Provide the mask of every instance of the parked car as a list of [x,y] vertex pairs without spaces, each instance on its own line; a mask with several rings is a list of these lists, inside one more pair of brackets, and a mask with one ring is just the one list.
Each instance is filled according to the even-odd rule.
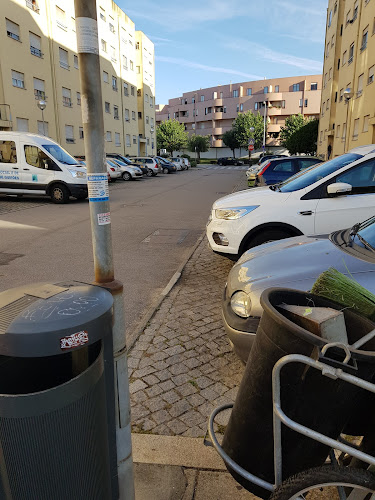
[[220,165],[235,165],[235,166],[244,164],[244,162],[238,159],[231,157],[222,157],[217,160],[217,164]]
[[301,235],[324,234],[347,226],[370,216],[375,210],[375,144],[356,148],[345,154],[300,172],[280,184],[242,191],[218,199],[213,205],[207,228],[207,235],[211,249],[229,257],[236,258],[248,249],[266,242]]
[[[117,179],[121,178],[121,171],[119,167],[115,164],[110,164],[107,160],[106,162],[107,174],[108,178],[108,182],[115,182]],[[84,155],[79,157],[76,157],[80,163],[81,164],[86,168],[86,163]]]
[[61,204],[69,201],[70,196],[80,199],[85,199],[88,194],[86,169],[56,142],[44,136],[24,132],[6,131],[0,131],[0,193],[23,195],[29,194],[43,196],[49,196],[53,202]]
[[285,157],[289,156],[287,155],[279,154],[275,154],[273,155],[260,155],[258,162],[258,166],[259,165],[265,161],[271,159]]
[[[188,167],[186,167],[185,158],[181,157],[173,157],[171,160],[176,166],[178,170],[184,170]],[[181,168],[178,168],[179,167]]]
[[162,169],[163,173],[167,174],[168,173],[173,173],[177,170],[175,165],[164,158],[160,157],[156,157],[158,160]]
[[120,170],[122,179],[126,181],[132,180],[138,178],[142,178],[144,174],[143,173],[142,171],[138,166],[134,165],[128,165],[121,161],[121,160],[113,158],[107,158],[107,162],[111,165],[113,165],[113,164],[118,166]]
[[309,291],[320,274],[330,267],[334,267],[344,274],[351,276],[363,286],[375,294],[375,216],[361,224],[356,224],[350,229],[339,230],[325,236],[312,237],[302,236],[265,244],[246,252],[230,271],[225,289],[222,307],[225,328],[233,348],[242,361],[246,361],[252,346],[263,309],[260,304],[260,296],[263,290],[273,286],[291,288],[304,291]]
[[129,158],[119,154],[106,154],[107,158],[112,159],[118,159],[120,160],[127,165],[132,166],[136,166],[141,169],[144,175],[146,175],[149,173],[149,169],[143,165],[142,165],[138,163],[134,162]]
[[303,156],[289,156],[291,157],[277,158],[272,158],[264,162],[260,166],[261,168],[255,176],[254,186],[260,186],[276,184],[282,182],[298,172],[319,163],[323,163],[321,159],[315,157]]
[[187,171],[190,167],[191,169],[191,164],[189,160],[189,159],[184,157],[184,161],[186,166]]
[[133,161],[138,164],[138,163],[146,167],[147,167],[148,171],[147,176],[152,177],[150,176],[155,176],[159,173],[161,172],[161,166],[160,168],[157,161],[155,158],[147,157],[136,157],[132,159],[134,160]]

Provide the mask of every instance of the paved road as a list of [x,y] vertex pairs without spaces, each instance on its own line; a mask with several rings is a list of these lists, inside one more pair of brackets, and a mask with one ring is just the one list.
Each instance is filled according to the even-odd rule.
[[[244,175],[243,171],[230,167],[214,170],[207,165],[196,169],[127,183],[120,181],[110,187],[114,255],[116,275],[125,285],[125,308],[127,328],[131,329],[140,319],[147,308],[156,301],[172,276],[189,253],[204,229],[212,202],[219,197],[229,193]],[[0,291],[26,283],[72,279],[89,282],[93,280],[93,264],[88,203],[75,201],[67,205],[54,205],[49,200],[25,198],[21,200],[2,196],[0,200]]]

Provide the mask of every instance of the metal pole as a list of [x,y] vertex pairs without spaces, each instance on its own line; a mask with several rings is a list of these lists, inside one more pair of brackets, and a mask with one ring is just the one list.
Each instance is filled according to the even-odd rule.
[[265,106],[264,115],[264,123],[263,140],[263,153],[265,153],[265,145],[266,127],[266,111],[267,101],[264,101],[264,108]]
[[[112,243],[107,173],[105,163],[103,110],[102,101],[99,54],[96,0],[75,0],[75,14],[81,88],[81,102],[88,181],[90,213],[95,272],[95,284],[103,286],[111,292],[114,298],[113,315],[113,344],[115,373],[116,407],[117,465],[119,487],[119,499],[124,500],[134,500],[133,464],[132,460],[129,387],[123,304],[123,284],[114,279],[114,270],[112,252]],[[114,491],[117,485],[113,484]]]
[[350,99],[347,99],[346,102],[347,106],[346,125],[346,132],[344,146],[344,153],[346,153],[348,147],[349,135],[349,122],[348,124],[349,113]]
[[41,110],[42,114],[43,130],[43,135],[46,136],[45,129],[44,113],[44,110],[43,109]]

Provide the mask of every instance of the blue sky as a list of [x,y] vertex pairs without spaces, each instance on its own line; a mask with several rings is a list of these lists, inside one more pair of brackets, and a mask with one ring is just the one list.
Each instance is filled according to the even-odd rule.
[[144,31],[155,44],[156,63],[156,103],[166,104],[170,98],[179,97],[184,92],[201,88],[249,80],[322,73],[327,0],[317,0],[313,3],[297,0],[193,0],[186,1],[158,0],[142,0],[129,4],[123,0],[116,1],[136,24],[136,28]]

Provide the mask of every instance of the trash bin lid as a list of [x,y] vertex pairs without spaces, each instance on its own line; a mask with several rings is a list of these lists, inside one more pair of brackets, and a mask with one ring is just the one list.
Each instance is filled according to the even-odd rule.
[[111,331],[111,324],[113,299],[111,293],[105,289],[98,286],[76,282],[63,282],[59,283],[39,283],[26,285],[0,293],[0,355],[26,357],[54,355],[81,347],[86,344],[91,344],[102,338]]

